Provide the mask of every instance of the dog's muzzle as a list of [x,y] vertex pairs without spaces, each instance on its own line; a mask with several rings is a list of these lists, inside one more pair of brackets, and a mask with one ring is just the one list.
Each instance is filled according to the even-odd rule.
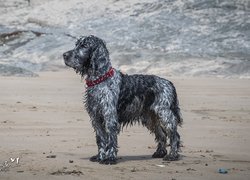
[[69,63],[71,55],[72,54],[68,51],[69,52],[65,52],[63,55],[63,57],[65,65],[69,66],[70,67],[71,67],[70,63]]
[[64,60],[67,60],[69,58],[70,54],[69,52],[65,52],[63,55]]

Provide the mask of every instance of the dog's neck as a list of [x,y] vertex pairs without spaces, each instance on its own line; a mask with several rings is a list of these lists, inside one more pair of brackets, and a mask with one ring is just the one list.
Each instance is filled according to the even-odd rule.
[[[95,67],[93,67],[88,70],[86,80],[89,81],[93,81],[100,78],[101,77],[103,77],[112,67],[110,62],[109,57],[105,57],[106,59],[102,62],[107,62],[102,64],[100,63],[97,65],[92,65]],[[101,62],[97,60],[99,59],[95,60],[95,62]],[[103,56],[102,58],[104,58]]]
[[87,87],[91,87],[101,83],[106,80],[112,77],[113,75],[114,77],[114,72],[115,72],[114,68],[111,67],[108,72],[104,74],[105,75],[99,77],[98,79],[92,80],[87,80],[86,78],[86,83]]

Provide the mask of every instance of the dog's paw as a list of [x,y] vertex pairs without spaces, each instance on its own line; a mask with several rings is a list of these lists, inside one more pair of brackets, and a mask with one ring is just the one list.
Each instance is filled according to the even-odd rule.
[[152,158],[162,158],[166,156],[167,154],[167,150],[157,150],[152,156]]
[[102,160],[99,162],[100,164],[111,165],[117,164],[117,159],[113,158],[108,158],[110,159],[106,159]]
[[98,156],[99,155],[94,155],[96,156],[92,156],[89,160],[92,162],[99,162],[100,160]]
[[180,158],[179,154],[175,153],[176,154],[172,154],[166,155],[163,159],[163,160],[168,161],[176,161],[180,159]]

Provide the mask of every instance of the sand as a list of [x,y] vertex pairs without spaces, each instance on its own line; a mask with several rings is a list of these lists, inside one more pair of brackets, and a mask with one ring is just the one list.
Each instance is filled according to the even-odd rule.
[[[168,78],[176,85],[184,120],[183,127],[179,129],[183,143],[181,160],[174,162],[166,162],[161,159],[152,159],[151,156],[155,149],[154,137],[146,129],[139,126],[129,127],[119,134],[119,160],[117,165],[101,165],[87,160],[96,153],[96,148],[94,133],[88,116],[82,103],[85,83],[71,70],[63,70],[59,72],[44,72],[33,78],[23,77],[0,77],[0,166],[1,170],[0,175],[0,180],[11,179],[42,179],[152,179],[191,179],[250,179],[250,93],[250,80],[207,78]],[[220,168],[227,168],[228,174],[217,173]]]

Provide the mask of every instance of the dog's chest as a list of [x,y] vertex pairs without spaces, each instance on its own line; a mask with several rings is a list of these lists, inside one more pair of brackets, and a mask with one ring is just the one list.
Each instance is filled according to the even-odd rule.
[[109,82],[104,82],[106,83],[100,84],[92,88],[87,89],[86,94],[86,98],[85,103],[87,110],[90,114],[95,114],[102,113],[107,109],[116,109],[117,104],[118,100],[119,92],[119,88],[117,87],[113,84],[106,84]]

